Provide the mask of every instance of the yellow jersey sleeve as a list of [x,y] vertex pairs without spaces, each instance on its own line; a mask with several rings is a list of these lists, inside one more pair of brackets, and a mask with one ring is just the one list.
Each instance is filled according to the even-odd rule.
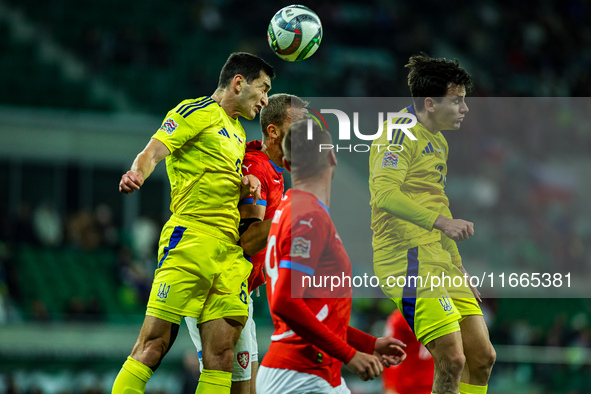
[[[398,141],[402,139],[402,151],[398,152],[392,152],[386,148],[381,152],[376,152],[371,159],[370,165],[371,169],[373,187],[375,191],[373,202],[377,208],[394,216],[412,223],[429,231],[433,229],[433,224],[438,216],[438,213],[422,206],[410,198],[401,191],[402,186],[406,178],[408,169],[416,153],[417,144],[408,138],[398,137]],[[396,142],[396,133],[394,133],[394,138],[393,142]]]
[[[183,146],[186,142],[195,137],[204,129],[209,126],[211,118],[211,111],[197,111],[214,103],[214,100],[208,97],[204,97],[196,100],[185,100],[168,113],[160,128],[152,137],[165,144],[171,153]],[[188,114],[193,116],[186,116]]]

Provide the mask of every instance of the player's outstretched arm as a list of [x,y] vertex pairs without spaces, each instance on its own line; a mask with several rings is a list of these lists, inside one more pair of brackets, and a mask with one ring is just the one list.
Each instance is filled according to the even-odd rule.
[[152,138],[143,151],[138,154],[133,163],[130,170],[123,174],[119,186],[119,191],[125,194],[129,194],[140,188],[144,182],[151,174],[158,163],[171,153],[170,151],[164,143]]
[[[338,336],[316,317],[305,302],[303,296],[304,288],[300,286],[294,286],[292,292],[292,283],[302,283],[301,279],[304,274],[296,270],[286,269],[280,269],[276,272],[277,277],[272,295],[269,301],[269,306],[272,312],[285,322],[294,332],[329,355],[341,361],[345,364],[348,364],[354,356],[358,352],[342,338]],[[273,271],[267,270],[267,275],[271,276]]]
[[442,215],[439,215],[433,224],[433,228],[437,229],[443,232],[446,236],[455,241],[458,242],[465,240],[474,235],[474,224],[470,222],[460,219],[450,219]]
[[372,380],[379,376],[383,370],[382,364],[381,364],[379,359],[374,355],[372,355],[358,351],[357,351],[353,357],[349,362],[345,364],[346,368],[352,372],[360,376],[363,381]]

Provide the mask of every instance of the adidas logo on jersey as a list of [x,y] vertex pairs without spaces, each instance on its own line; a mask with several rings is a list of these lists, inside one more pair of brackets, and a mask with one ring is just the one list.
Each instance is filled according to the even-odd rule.
[[437,152],[439,154],[443,155],[444,151],[444,149],[442,148],[434,148],[431,142],[429,142],[421,153],[426,154]]
[[431,143],[432,142],[429,142],[422,152],[423,154],[434,153],[434,149]]
[[222,128],[219,132],[218,130],[218,134],[220,134],[228,138],[230,138],[228,131],[224,128]]

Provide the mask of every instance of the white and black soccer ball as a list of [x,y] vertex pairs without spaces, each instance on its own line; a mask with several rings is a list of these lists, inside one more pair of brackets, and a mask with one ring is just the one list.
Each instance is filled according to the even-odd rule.
[[270,47],[280,58],[291,62],[304,60],[316,52],[321,42],[323,33],[321,22],[317,14],[307,7],[300,5],[290,5],[279,10],[273,17],[268,27],[267,39]]

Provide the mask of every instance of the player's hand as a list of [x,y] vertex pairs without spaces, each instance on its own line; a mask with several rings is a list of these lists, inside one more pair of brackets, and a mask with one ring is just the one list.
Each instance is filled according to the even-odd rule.
[[465,276],[467,278],[468,284],[470,288],[476,299],[480,302],[482,302],[481,295],[479,291],[476,287],[472,285],[472,281],[470,280],[472,276],[467,272],[463,266],[460,266],[459,269]]
[[374,354],[380,359],[383,366],[387,368],[391,366],[400,364],[406,358],[406,354],[403,349],[407,346],[403,342],[395,338],[389,336],[387,337],[382,337],[377,339],[375,345]]
[[144,180],[142,175],[138,172],[134,171],[127,171],[122,177],[119,186],[119,191],[125,194],[129,194],[134,192],[134,191],[139,189],[143,184]]
[[474,224],[470,222],[460,219],[450,219],[440,214],[432,227],[441,231],[448,237],[456,242],[467,240],[469,237],[474,235]]
[[243,198],[249,195],[253,196],[253,204],[257,205],[256,204],[257,200],[261,199],[261,185],[259,179],[255,176],[251,174],[243,176],[241,180],[242,184],[242,188],[241,193]]
[[357,351],[352,359],[345,365],[347,369],[356,374],[360,376],[363,381],[372,380],[379,376],[383,369],[382,365],[380,362],[379,358],[374,355],[369,355],[369,354]]

